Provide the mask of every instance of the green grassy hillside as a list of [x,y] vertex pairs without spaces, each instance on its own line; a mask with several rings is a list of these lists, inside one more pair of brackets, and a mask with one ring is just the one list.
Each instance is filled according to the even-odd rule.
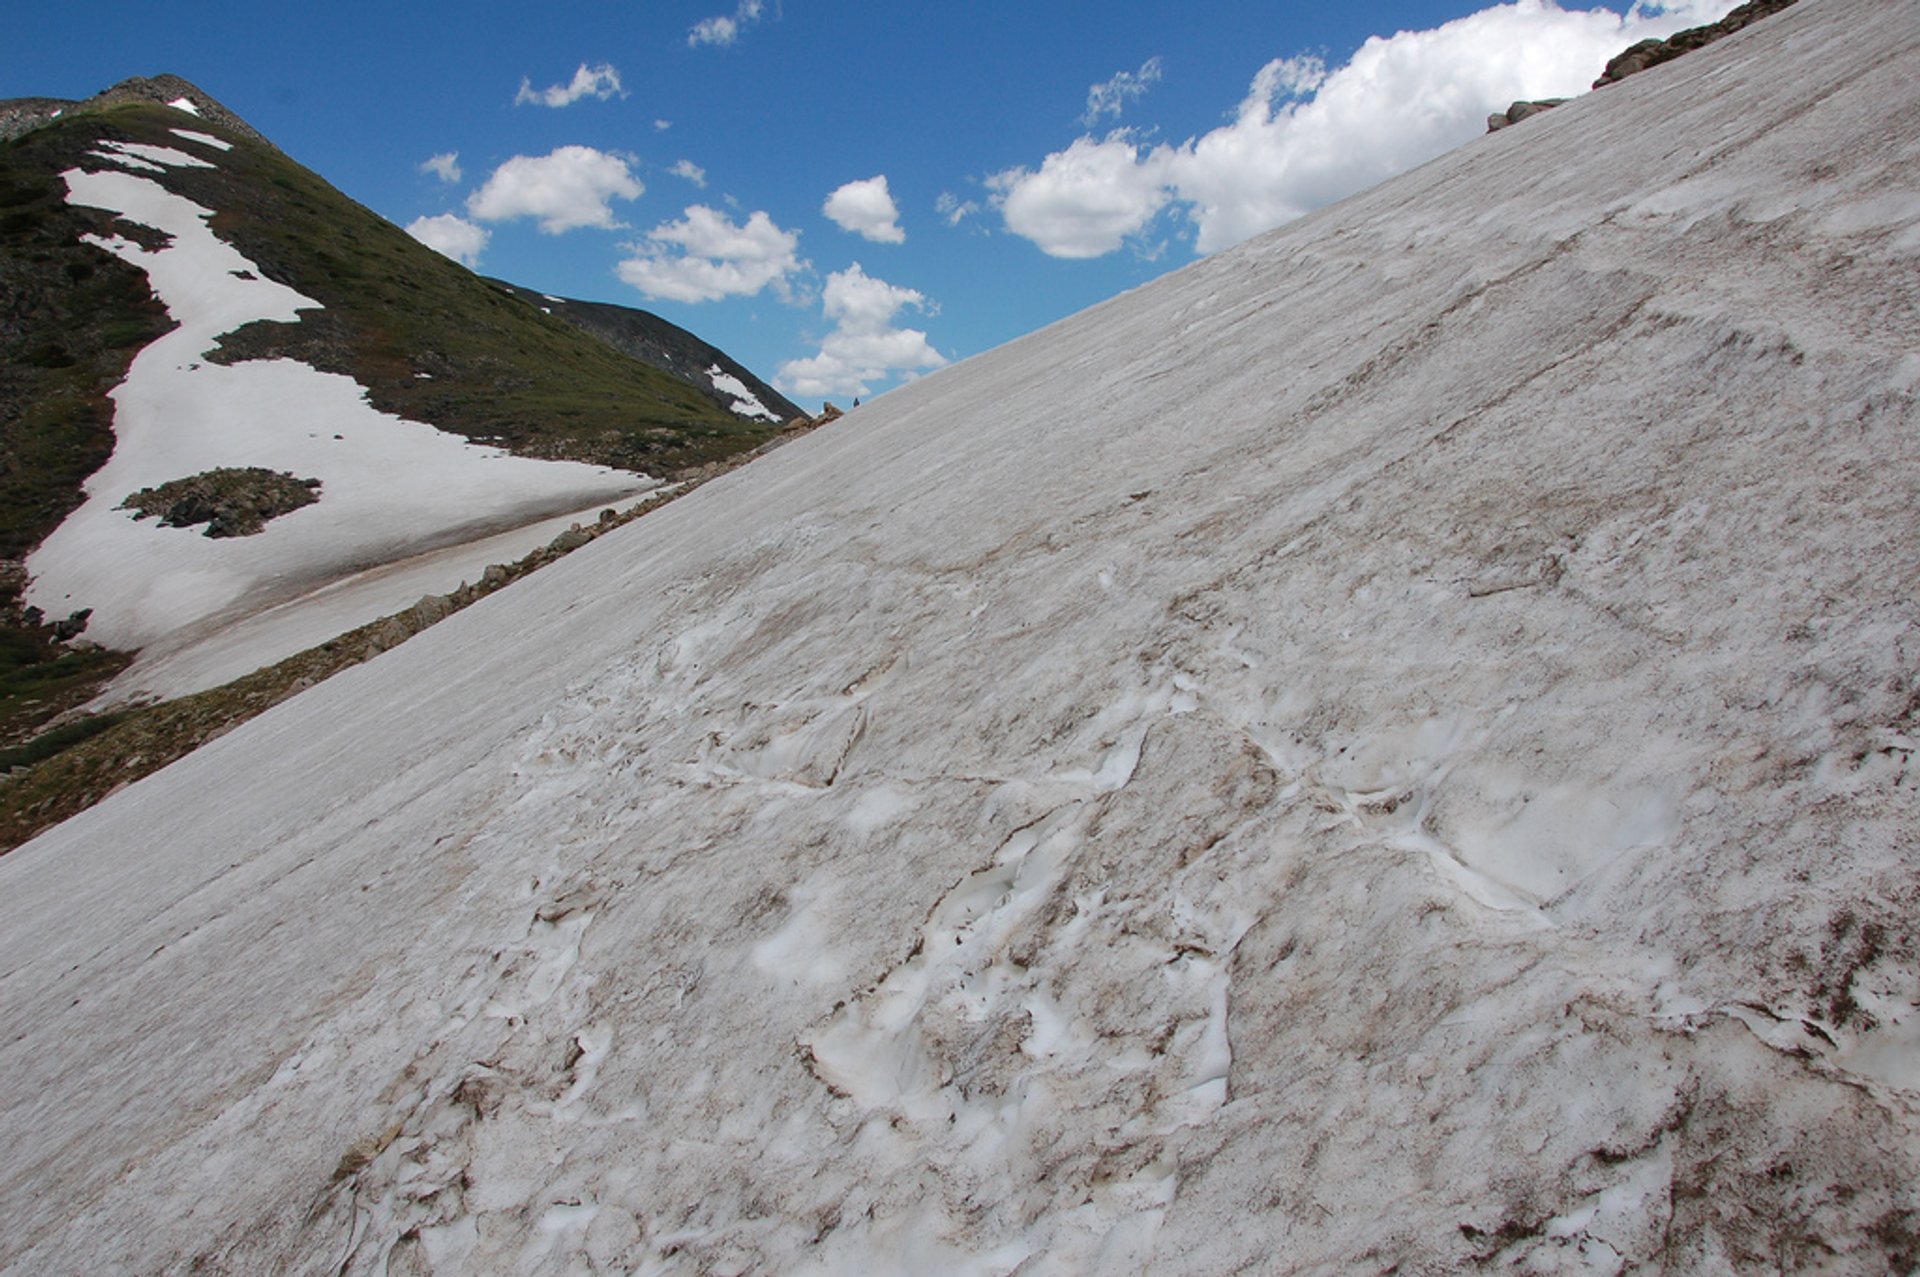
[[111,215],[67,205],[59,170],[22,143],[0,145],[0,559],[19,559],[81,502],[80,483],[112,453],[110,389],[120,381],[137,350],[173,326],[142,271],[81,240],[83,233],[111,234]]
[[81,235],[112,233],[111,215],[69,206],[57,170],[16,144],[0,144],[0,748],[13,745],[86,697],[128,663],[124,654],[63,648],[51,623],[21,606],[26,579],[20,560],[81,503],[83,480],[108,459],[113,447],[110,392],[140,348],[174,326],[140,270],[81,240]]
[[[749,450],[778,434],[776,425],[744,419],[677,378],[621,353],[413,240],[245,128],[111,91],[93,102],[61,105],[59,115],[0,143],[0,748],[18,744],[88,697],[129,658],[65,644],[52,619],[21,607],[25,556],[82,501],[82,484],[113,452],[111,391],[141,347],[174,326],[140,271],[81,238],[117,234],[155,248],[166,238],[100,211],[68,206],[63,171],[109,167],[87,153],[107,138],[193,151],[216,166],[143,174],[213,212],[212,226],[268,276],[322,303],[297,323],[254,323],[226,336],[210,357],[222,361],[286,356],[355,378],[376,407],[524,455],[587,461],[666,476],[691,471]],[[174,128],[219,135],[233,144],[224,151],[180,138]]]
[[[214,213],[212,228],[255,262],[262,274],[319,301],[323,308],[294,323],[254,323],[226,336],[212,357],[224,361],[286,356],[356,378],[377,407],[525,455],[588,461],[659,474],[685,470],[755,446],[778,432],[766,423],[747,422],[672,376],[622,355],[419,243],[277,150],[165,106],[136,102],[74,110],[8,145],[8,167],[43,185],[69,166],[99,167],[85,155],[102,138],[143,142],[195,152],[214,162],[214,168],[174,168],[154,179]],[[222,152],[181,140],[173,127],[225,135],[234,148]]]

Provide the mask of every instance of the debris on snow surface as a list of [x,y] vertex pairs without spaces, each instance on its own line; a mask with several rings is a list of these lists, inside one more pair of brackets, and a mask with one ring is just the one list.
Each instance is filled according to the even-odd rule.
[[868,1273],[1895,1271],[1920,1249],[1920,838],[1920,599],[1920,290],[1920,25],[1899,0],[1820,0],[1313,216],[871,403],[857,431],[820,430],[589,545],[0,858],[0,1271]]

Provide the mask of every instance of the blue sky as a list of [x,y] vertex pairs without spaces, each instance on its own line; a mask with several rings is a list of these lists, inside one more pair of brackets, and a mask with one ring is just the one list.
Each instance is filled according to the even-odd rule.
[[554,294],[647,307],[723,347],[805,405],[863,397],[1015,337],[1468,141],[1511,99],[1578,93],[1625,44],[1720,16],[1732,0],[1677,0],[1665,10],[1419,0],[1338,5],[1239,0],[1183,6],[1126,1],[876,5],[825,0],[527,3],[112,3],[41,7],[13,21],[0,96],[85,97],[126,76],[170,72],[189,78],[354,198],[487,273]]

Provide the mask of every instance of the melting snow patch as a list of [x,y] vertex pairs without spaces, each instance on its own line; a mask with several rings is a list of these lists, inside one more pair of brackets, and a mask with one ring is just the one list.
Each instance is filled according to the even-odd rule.
[[199,117],[201,112],[196,104],[189,97],[181,96],[166,104],[171,107]]
[[[146,162],[150,165],[165,165],[177,167],[206,168],[215,167],[211,162],[173,148],[141,143],[103,139],[99,145],[119,156],[130,156]],[[114,158],[114,155],[102,155],[102,158]],[[97,150],[94,154],[103,154]]]
[[230,150],[232,146],[231,142],[203,132],[173,127],[170,131],[183,139],[222,150]]
[[96,149],[86,153],[91,157],[119,165],[130,170],[163,173],[167,171],[165,167],[136,157],[103,150]]
[[779,421],[777,415],[763,405],[757,397],[737,378],[725,372],[720,365],[714,363],[706,372],[714,388],[730,396],[736,401],[730,408],[736,414],[751,418],[760,418],[771,421]]
[[[30,599],[53,614],[93,608],[89,636],[111,646],[138,647],[248,600],[263,606],[275,582],[307,582],[417,552],[461,527],[563,504],[575,508],[634,490],[634,477],[599,467],[522,459],[461,441],[432,427],[374,411],[353,379],[284,359],[216,366],[202,358],[219,336],[254,320],[294,321],[318,303],[259,275],[253,263],[210,231],[208,211],[133,173],[64,173],[71,204],[105,209],[169,233],[169,246],[152,251],[121,238],[90,240],[143,270],[179,327],[142,349],[115,391],[114,454],[86,483],[86,501],[29,557]],[[229,465],[263,466],[321,478],[327,497],[249,538],[211,540],[191,531],[141,526],[116,506],[132,491]],[[109,145],[203,167],[206,162],[163,148]],[[355,446],[341,449],[333,440],[351,430]]]

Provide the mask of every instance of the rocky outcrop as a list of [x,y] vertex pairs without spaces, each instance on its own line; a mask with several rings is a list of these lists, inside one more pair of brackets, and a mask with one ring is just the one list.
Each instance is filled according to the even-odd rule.
[[1591,86],[1596,89],[1609,85],[1647,68],[1668,61],[1730,35],[1753,22],[1790,6],[1796,0],[1750,0],[1714,23],[1684,30],[1664,40],[1643,40],[1630,47],[1608,62],[1602,74]]
[[318,501],[322,481],[259,467],[223,467],[133,492],[119,506],[134,511],[136,519],[157,517],[161,526],[183,528],[206,524],[205,537],[216,538],[253,535],[261,532],[270,520]]
[[28,97],[0,101],[0,140],[10,139],[47,122],[76,104],[69,100],[39,97]]
[[1563,98],[1548,99],[1528,101],[1514,101],[1505,112],[1491,113],[1488,117],[1488,132],[1497,131],[1530,116],[1563,104],[1567,100]]
[[[1796,0],[1750,0],[1714,23],[1681,31],[1668,38],[1643,40],[1627,48],[1608,62],[1602,74],[1590,87],[1599,89],[1650,67],[1673,59],[1725,37],[1760,19],[1790,6]],[[1487,132],[1496,132],[1529,117],[1562,104],[1566,98],[1514,102],[1503,112],[1489,113]]]
[[261,145],[272,147],[272,143],[235,113],[183,77],[165,74],[153,77],[134,77],[120,82],[84,101],[37,97],[0,100],[0,140],[9,139],[41,126],[73,108],[93,109],[131,102],[152,102],[173,107],[184,101],[191,104],[190,113]]

